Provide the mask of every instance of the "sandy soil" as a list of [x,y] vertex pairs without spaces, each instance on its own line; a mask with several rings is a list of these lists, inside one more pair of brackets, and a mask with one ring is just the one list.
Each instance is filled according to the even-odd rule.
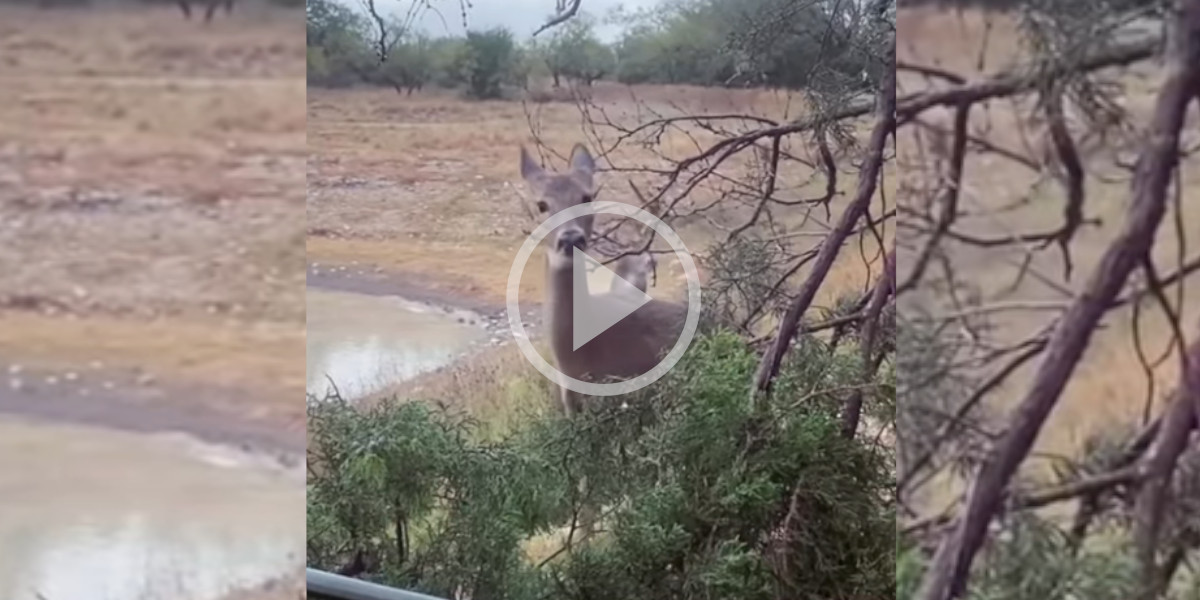
[[[234,387],[249,392],[251,409],[227,407],[237,413],[258,412],[274,427],[301,428],[303,306],[304,66],[301,14],[249,4],[206,27],[182,20],[176,7],[54,11],[54,20],[33,9],[4,6],[0,19],[0,207],[0,363],[66,372],[97,364],[100,370],[139,370],[157,382]],[[206,401],[203,394],[169,394],[161,401],[185,405]],[[20,392],[10,379],[2,393]]]

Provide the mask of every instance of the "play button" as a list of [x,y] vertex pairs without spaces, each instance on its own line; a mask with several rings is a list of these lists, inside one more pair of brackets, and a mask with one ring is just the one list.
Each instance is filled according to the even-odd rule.
[[[650,301],[651,297],[637,287],[623,279],[578,248],[574,248],[572,275],[574,302],[572,308],[573,332],[573,350],[577,350],[585,344]],[[588,283],[589,274],[613,278],[613,286],[608,293],[595,294],[590,291]]]
[[[695,263],[680,237],[657,217],[646,211],[628,204],[603,201],[593,201],[566,209],[552,215],[535,228],[520,248],[510,270],[506,292],[506,304],[509,322],[513,337],[522,355],[543,375],[566,389],[591,396],[612,396],[631,393],[658,380],[679,362],[696,333],[700,311],[700,279]],[[658,364],[646,372],[627,380],[610,382],[587,381],[568,376],[551,365],[535,347],[523,321],[519,300],[523,271],[534,251],[555,228],[573,219],[595,214],[608,214],[636,220],[652,228],[658,237],[670,245],[682,268],[687,282],[687,312],[682,331],[674,345]],[[576,299],[572,309],[573,332],[571,342],[574,352],[651,301],[650,296],[636,286],[620,278],[586,254],[576,249],[572,253],[572,296]],[[610,276],[614,278],[603,293],[591,294],[588,282],[589,270],[600,276]]]

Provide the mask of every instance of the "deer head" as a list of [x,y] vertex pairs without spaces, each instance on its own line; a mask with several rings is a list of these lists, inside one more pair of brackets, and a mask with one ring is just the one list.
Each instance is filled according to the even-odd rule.
[[[569,170],[559,173],[546,171],[535,162],[523,146],[520,151],[521,175],[530,186],[536,198],[535,206],[541,218],[592,201],[595,194],[594,176],[595,166],[594,160],[583,144],[576,144],[571,153]],[[584,215],[556,227],[546,238],[549,248],[548,256],[552,265],[570,266],[573,249],[586,250],[593,231],[594,215]]]

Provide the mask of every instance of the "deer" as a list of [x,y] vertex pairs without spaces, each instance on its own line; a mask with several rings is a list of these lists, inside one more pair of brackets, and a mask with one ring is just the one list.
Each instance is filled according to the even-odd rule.
[[[577,349],[573,348],[573,310],[575,303],[573,279],[574,251],[587,251],[592,242],[594,215],[584,215],[558,226],[543,239],[546,249],[545,322],[552,354],[559,371],[575,379],[597,382],[612,379],[629,379],[650,371],[674,345],[681,335],[687,315],[687,305],[654,298]],[[572,150],[566,172],[556,172],[543,169],[522,146],[520,150],[520,174],[537,198],[536,207],[543,218],[593,200],[595,193],[595,161],[584,145],[576,144]],[[615,270],[619,275],[628,276],[636,287],[645,292],[647,275],[653,271],[654,261],[647,253],[623,257]],[[559,385],[561,406],[569,417],[580,413],[583,407],[580,395]],[[611,287],[607,294],[616,293]]]
[[[626,281],[642,292],[646,292],[648,288],[648,283],[651,278],[655,277],[656,261],[651,253],[646,252],[624,257],[619,261],[614,270],[616,276]],[[618,285],[618,281],[614,278],[610,284],[609,293],[616,293],[621,289]]]
[[177,3],[180,7],[186,19],[190,19],[192,15],[191,6],[193,2],[202,2],[207,5],[204,20],[207,23],[211,21],[218,7],[223,5],[225,10],[226,15],[230,15],[232,12],[234,0],[177,0]]

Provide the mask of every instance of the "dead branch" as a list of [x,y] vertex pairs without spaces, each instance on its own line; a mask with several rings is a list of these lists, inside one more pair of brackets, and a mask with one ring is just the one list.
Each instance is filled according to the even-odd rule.
[[[1037,509],[1053,504],[1108,491],[1118,486],[1127,485],[1136,481],[1138,477],[1138,469],[1131,467],[1124,467],[1080,480],[1023,493],[1006,491],[1002,499],[1010,511]],[[933,516],[917,520],[901,528],[901,532],[907,535],[924,529],[949,525],[954,519],[947,513]]]
[[568,4],[564,5],[563,0],[559,0],[556,14],[551,17],[531,35],[535,37],[539,34],[547,30],[565,22],[577,14],[582,4],[582,0],[568,0]]
[[905,283],[897,290],[901,293],[916,286],[922,277],[927,266],[941,239],[949,230],[958,215],[958,205],[966,151],[967,133],[971,104],[962,104],[957,107],[955,114],[948,175],[945,190],[940,200],[940,211],[934,229],[918,255],[914,267]]
[[1084,73],[1112,67],[1123,66],[1151,58],[1163,44],[1160,36],[1148,36],[1143,38],[1115,44],[1105,51],[1094,54],[1076,62],[1056,64],[1041,70],[1036,74],[1030,74],[1028,69],[1020,68],[978,82],[910,94],[897,102],[897,121],[902,124],[934,106],[959,106],[965,103],[970,104],[1031,91],[1042,81],[1062,76],[1068,73]]
[[1142,481],[1135,505],[1135,544],[1142,571],[1142,599],[1149,600],[1158,597],[1159,591],[1165,587],[1164,574],[1158,562],[1159,534],[1166,511],[1168,488],[1177,463],[1187,446],[1188,440],[1197,423],[1197,409],[1200,398],[1200,334],[1183,359],[1180,383],[1160,428],[1159,433],[1142,463]]
[[1055,88],[1046,98],[1046,107],[1050,137],[1058,162],[1062,169],[1062,183],[1067,193],[1067,201],[1064,211],[1064,222],[1055,239],[1059,245],[1064,260],[1064,279],[1069,280],[1073,269],[1073,265],[1070,252],[1070,244],[1076,232],[1083,223],[1084,185],[1084,172],[1075,143],[1067,127],[1063,107],[1063,91]]
[[[889,298],[893,297],[895,290],[896,253],[894,248],[886,255],[884,272],[878,277],[862,320],[862,328],[860,336],[860,358],[864,372],[863,377],[867,382],[873,378],[879,364],[876,358],[875,340],[881,313]],[[844,438],[853,438],[856,434],[863,403],[863,390],[860,388],[853,391],[847,401],[842,415],[841,432]]]
[[[771,384],[798,329],[801,317],[811,304],[850,231],[866,212],[874,196],[884,158],[885,143],[895,133],[895,71],[890,68],[885,71],[876,100],[876,122],[871,134],[859,176],[858,185],[854,198],[844,211],[838,223],[823,242],[811,271],[777,330],[777,335],[761,361],[752,395],[756,398],[761,394],[769,393]],[[894,48],[886,63],[890,67],[894,62]]]
[[[946,600],[963,596],[971,563],[983,543],[991,519],[1001,507],[1008,482],[1029,451],[1037,435],[1076,366],[1108,304],[1117,297],[1131,272],[1148,252],[1166,210],[1166,192],[1179,159],[1180,135],[1187,105],[1200,91],[1200,0],[1183,0],[1174,24],[1176,41],[1167,57],[1166,78],[1158,95],[1155,112],[1132,186],[1133,199],[1120,235],[1106,251],[1083,292],[1064,316],[1048,346],[1045,359],[1034,376],[1030,391],[1015,411],[1009,430],[983,463],[973,482],[964,513],[959,517],[952,533],[943,539],[916,596],[927,600]],[[1125,57],[1139,54],[1126,50]]]

